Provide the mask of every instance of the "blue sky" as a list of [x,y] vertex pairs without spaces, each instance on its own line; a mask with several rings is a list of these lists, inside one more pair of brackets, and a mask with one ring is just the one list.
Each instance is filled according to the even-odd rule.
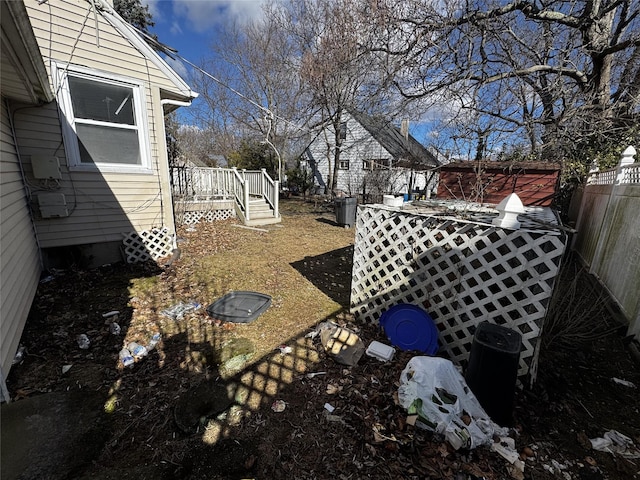
[[[202,64],[201,60],[209,56],[209,50],[220,31],[221,26],[232,21],[249,21],[259,18],[262,14],[262,6],[265,0],[141,0],[143,4],[148,5],[156,25],[149,30],[157,35],[161,42],[178,50],[179,55],[196,64]],[[426,143],[427,130],[427,123],[413,121],[410,125],[410,131],[421,143]],[[168,63],[187,81],[192,68],[179,61],[167,58]],[[187,124],[191,123],[190,118],[189,107],[184,107],[177,110],[179,122]],[[208,71],[215,76],[218,72]],[[196,99],[194,105],[200,100]]]
[[[246,21],[258,18],[262,12],[261,7],[263,0],[142,0],[143,4],[148,5],[156,25],[149,30],[157,35],[161,42],[178,50],[179,55],[196,64],[201,64],[202,59],[209,56],[209,48],[215,40],[221,25],[233,21]],[[180,62],[166,59],[174,69],[188,81],[190,67]],[[180,120],[187,120],[188,115],[188,107],[178,110]],[[208,72],[215,76],[217,72]]]

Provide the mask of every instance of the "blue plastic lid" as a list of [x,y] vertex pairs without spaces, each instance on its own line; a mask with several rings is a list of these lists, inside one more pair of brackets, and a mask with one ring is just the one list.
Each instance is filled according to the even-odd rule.
[[411,304],[398,304],[383,313],[380,319],[380,323],[392,344],[404,350],[414,350],[422,352],[428,355],[435,355],[438,350],[438,331],[432,319],[429,314],[419,307]]

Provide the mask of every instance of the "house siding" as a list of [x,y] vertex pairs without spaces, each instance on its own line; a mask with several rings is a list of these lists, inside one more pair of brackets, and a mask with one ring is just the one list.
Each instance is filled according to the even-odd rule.
[[[24,111],[19,115],[18,140],[28,181],[43,187],[42,183],[33,177],[32,158],[36,156],[58,157],[62,177],[57,186],[47,185],[33,196],[32,206],[35,212],[36,231],[42,248],[101,243],[121,242],[125,233],[165,226],[173,232],[174,226],[171,202],[163,190],[169,191],[168,172],[159,164],[166,161],[164,146],[164,124],[162,108],[152,102],[160,102],[160,90],[178,95],[180,91],[155,64],[143,55],[99,14],[97,31],[90,3],[85,0],[61,0],[40,5],[35,2],[27,4],[27,8],[42,55],[50,76],[51,60],[63,67],[68,63],[111,75],[115,75],[143,82],[145,96],[146,126],[148,139],[151,173],[80,171],[70,166],[64,144],[58,106],[55,102],[40,108]],[[61,218],[41,218],[36,195],[51,191],[65,195],[69,216]]]
[[12,137],[8,112],[3,97],[1,108],[0,204],[2,205],[0,223],[1,240],[0,267],[0,363],[4,378],[9,373],[37,286],[41,271],[38,248],[27,205],[27,201],[14,141]]
[[[339,170],[336,188],[352,195],[356,195],[372,189],[373,185],[364,185],[365,176],[371,172],[364,169],[364,162],[368,160],[387,166],[394,162],[393,155],[360,123],[350,113],[344,113],[343,119],[347,124],[346,137],[343,142],[340,160],[349,162],[349,170]],[[310,144],[307,150],[307,157],[309,162],[314,164],[317,174],[316,183],[324,188],[328,179],[330,167],[332,168],[335,151],[334,131],[331,126],[327,126]],[[390,168],[386,167],[380,170],[389,172],[385,180],[385,193],[408,193],[411,171],[403,168]],[[426,186],[426,175],[421,172],[414,172],[414,187],[422,189]]]

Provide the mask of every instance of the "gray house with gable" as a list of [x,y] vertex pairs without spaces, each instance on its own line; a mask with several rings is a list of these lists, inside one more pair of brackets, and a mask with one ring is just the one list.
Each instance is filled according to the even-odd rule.
[[[385,194],[402,194],[417,190],[433,190],[437,182],[437,168],[441,162],[408,132],[406,123],[401,129],[385,119],[350,110],[344,113],[339,132],[342,141],[336,186],[338,190],[348,195],[360,195],[376,197]],[[327,123],[308,145],[302,157],[302,165],[313,172],[317,191],[326,191],[335,156],[335,133],[331,124]]]

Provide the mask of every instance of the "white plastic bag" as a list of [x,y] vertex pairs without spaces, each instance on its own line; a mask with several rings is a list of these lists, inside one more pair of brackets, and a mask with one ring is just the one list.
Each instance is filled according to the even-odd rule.
[[454,448],[474,448],[480,445],[492,443],[494,433],[505,434],[506,430],[494,423],[486,413],[452,362],[443,358],[423,356],[416,356],[409,361],[401,374],[400,385],[398,392],[399,402],[410,414],[414,413],[419,415],[415,425],[443,435]]

